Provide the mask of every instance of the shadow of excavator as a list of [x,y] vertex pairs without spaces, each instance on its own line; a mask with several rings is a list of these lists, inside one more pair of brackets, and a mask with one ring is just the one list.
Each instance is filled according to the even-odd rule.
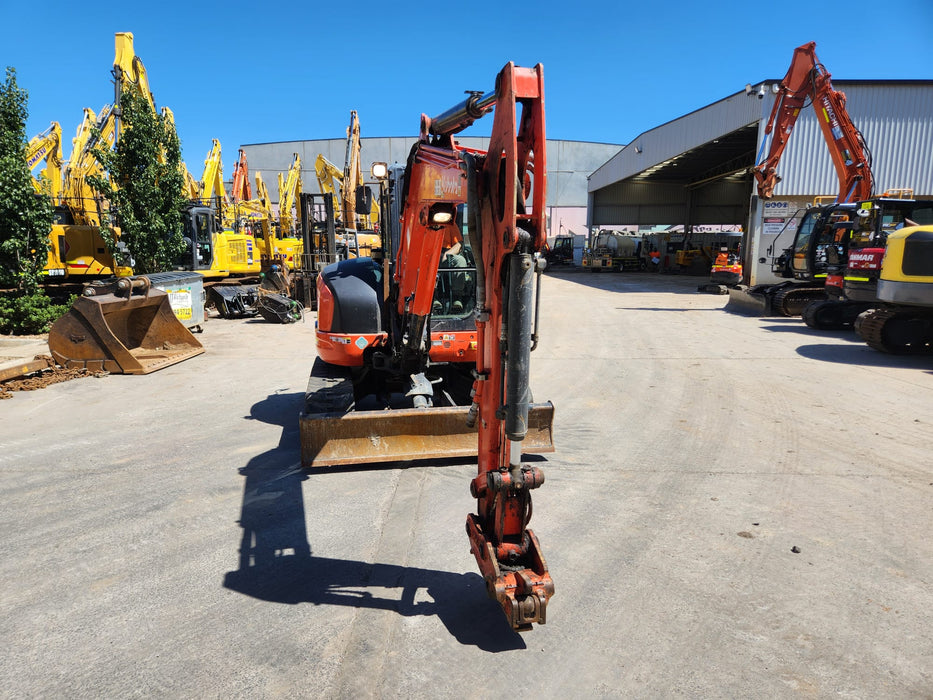
[[487,597],[483,578],[475,573],[457,573],[387,564],[317,557],[312,554],[307,530],[302,485],[309,477],[301,467],[297,418],[303,394],[274,394],[253,406],[249,419],[283,426],[279,446],[251,459],[240,471],[245,479],[239,524],[242,529],[238,569],[225,574],[224,587],[267,602],[293,605],[304,603],[393,611],[402,616],[436,615],[458,642],[492,652],[524,648],[524,641],[508,624],[498,604]]

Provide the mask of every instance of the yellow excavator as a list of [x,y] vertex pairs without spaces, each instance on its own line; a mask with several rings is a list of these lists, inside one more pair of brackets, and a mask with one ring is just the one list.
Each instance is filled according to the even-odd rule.
[[219,140],[213,138],[212,147],[205,158],[202,178],[198,187],[198,196],[188,206],[183,217],[188,254],[178,265],[178,269],[193,271],[208,279],[258,275],[261,270],[261,261],[255,239],[250,232],[233,230],[234,209],[229,201],[223,184],[222,149]]
[[859,314],[855,323],[856,332],[870,347],[891,354],[926,353],[933,352],[933,225],[903,227],[888,235],[877,288],[877,297],[882,304]]
[[347,130],[347,141],[344,167],[342,171],[322,154],[317,157],[315,169],[321,193],[333,195],[335,217],[339,223],[336,228],[338,241],[346,245],[350,256],[370,256],[373,250],[381,247],[381,238],[378,232],[379,222],[379,207],[375,199],[371,200],[368,211],[361,213],[357,212],[357,191],[364,186],[362,171],[360,129],[357,111],[351,111],[350,123]]
[[129,274],[130,270],[119,268],[100,232],[102,202],[98,194],[87,182],[88,177],[105,175],[93,151],[97,148],[114,146],[116,134],[116,116],[113,105],[107,105],[97,113],[87,107],[72,143],[72,153],[63,170],[60,197],[56,204],[56,220],[52,227],[49,256],[46,272],[50,278],[72,281],[84,281],[114,274]]
[[334,212],[335,218],[339,221],[343,220],[340,191],[343,178],[343,172],[322,154],[319,154],[315,162],[315,171],[321,193],[332,195]]
[[[298,231],[301,215],[298,203],[303,186],[301,175],[301,160],[299,154],[295,153],[290,167],[285,178],[279,172],[278,179],[278,226],[272,228],[272,236],[268,238],[269,246],[263,240],[263,248],[271,248],[267,254],[270,261],[281,265],[289,270],[294,270],[303,250],[303,243]],[[268,202],[268,194],[266,190],[265,195]]]
[[[177,316],[172,302],[189,310],[203,302],[196,297],[196,288],[184,273],[166,273],[132,278],[132,270],[119,268],[100,234],[102,201],[86,182],[90,174],[104,175],[103,169],[93,152],[96,147],[113,147],[119,137],[119,100],[124,90],[135,90],[145,98],[154,113],[155,109],[145,69],[133,50],[133,34],[117,33],[115,37],[116,55],[113,68],[116,100],[97,114],[88,109],[74,142],[72,155],[63,173],[61,202],[72,221],[53,225],[49,273],[60,271],[62,277],[98,277],[115,274],[120,276],[87,284],[68,312],[54,323],[49,332],[49,349],[58,364],[66,367],[132,374],[146,374],[199,354],[205,350]],[[187,211],[186,225],[201,221],[201,211]]]
[[379,245],[378,236],[373,237],[371,233],[378,225],[379,217],[378,205],[374,200],[370,205],[367,211],[357,212],[357,189],[363,186],[360,128],[357,112],[353,110],[350,117],[350,123],[347,130],[347,141],[342,192],[344,199],[343,209],[345,214],[345,225],[348,230],[358,231],[360,236],[368,236],[369,248]]

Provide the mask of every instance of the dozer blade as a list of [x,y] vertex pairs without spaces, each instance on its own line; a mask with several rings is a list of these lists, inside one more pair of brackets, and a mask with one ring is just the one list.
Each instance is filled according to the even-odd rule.
[[[476,457],[478,453],[477,427],[467,427],[468,406],[430,408],[319,414],[301,414],[299,419],[302,461],[304,467],[319,467],[361,464],[373,464],[413,460],[459,457]],[[553,452],[553,403],[532,404],[529,412],[527,436],[522,443],[522,452],[532,454]]]
[[151,287],[146,277],[126,278],[99,285],[89,285],[82,296],[75,300],[70,311],[57,320],[50,329],[49,349],[56,362],[65,367],[128,374],[147,374],[203,353],[204,347],[175,316],[165,292]]
[[749,289],[742,287],[737,288],[728,288],[729,299],[725,307],[726,310],[753,316],[767,316],[771,315],[771,300],[769,296],[760,292],[754,291],[754,288]]

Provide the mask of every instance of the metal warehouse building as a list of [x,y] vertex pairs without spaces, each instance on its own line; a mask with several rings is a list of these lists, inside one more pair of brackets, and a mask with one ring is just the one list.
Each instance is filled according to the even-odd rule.
[[[746,269],[752,284],[776,281],[770,270],[770,256],[790,244],[796,212],[819,195],[836,195],[839,189],[832,162],[813,110],[808,106],[801,113],[778,168],[781,179],[771,200],[763,201],[756,196],[752,171],[765,138],[765,127],[773,105],[779,80],[767,80],[639,135],[593,173],[588,186],[588,227],[682,225],[684,231],[701,230],[704,225],[740,225],[745,227]],[[904,188],[912,189],[916,197],[933,198],[933,81],[838,81],[833,86],[846,94],[848,111],[872,152],[875,193]]]
[[[547,200],[549,229],[549,237],[556,236],[562,229],[582,234],[586,232],[588,176],[621,149],[623,145],[559,140],[547,140],[548,187]],[[276,184],[278,173],[285,174],[292,162],[294,154],[298,154],[301,161],[303,191],[320,192],[315,173],[315,162],[319,154],[323,154],[328,160],[342,170],[345,160],[346,138],[243,145],[251,172],[261,172],[273,199],[277,200]],[[361,152],[365,171],[371,162],[405,163],[416,137],[362,137]],[[462,137],[457,139],[461,146],[486,150],[489,139],[484,137]]]

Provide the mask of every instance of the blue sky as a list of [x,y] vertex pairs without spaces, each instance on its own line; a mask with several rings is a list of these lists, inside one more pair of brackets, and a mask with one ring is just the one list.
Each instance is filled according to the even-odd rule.
[[[434,116],[461,100],[465,90],[491,91],[496,73],[510,60],[519,65],[545,64],[547,137],[624,144],[640,133],[742,89],[745,84],[785,75],[794,47],[816,40],[818,56],[835,79],[933,79],[933,0],[733,2],[605,2],[449,3],[379,2],[275,3],[239,2],[81,3],[52,0],[40,3],[0,0],[4,26],[0,43],[0,67],[15,66],[19,85],[29,90],[28,136],[41,132],[54,119],[63,125],[65,157],[85,106],[97,110],[114,98],[110,72],[114,56],[114,32],[133,32],[136,52],[146,66],[157,105],[173,109],[188,168],[197,176],[214,137],[222,140],[225,177],[230,177],[239,144],[343,137],[351,109],[358,110],[363,136],[414,136],[422,111]],[[466,133],[484,136],[492,120],[483,120]]]

